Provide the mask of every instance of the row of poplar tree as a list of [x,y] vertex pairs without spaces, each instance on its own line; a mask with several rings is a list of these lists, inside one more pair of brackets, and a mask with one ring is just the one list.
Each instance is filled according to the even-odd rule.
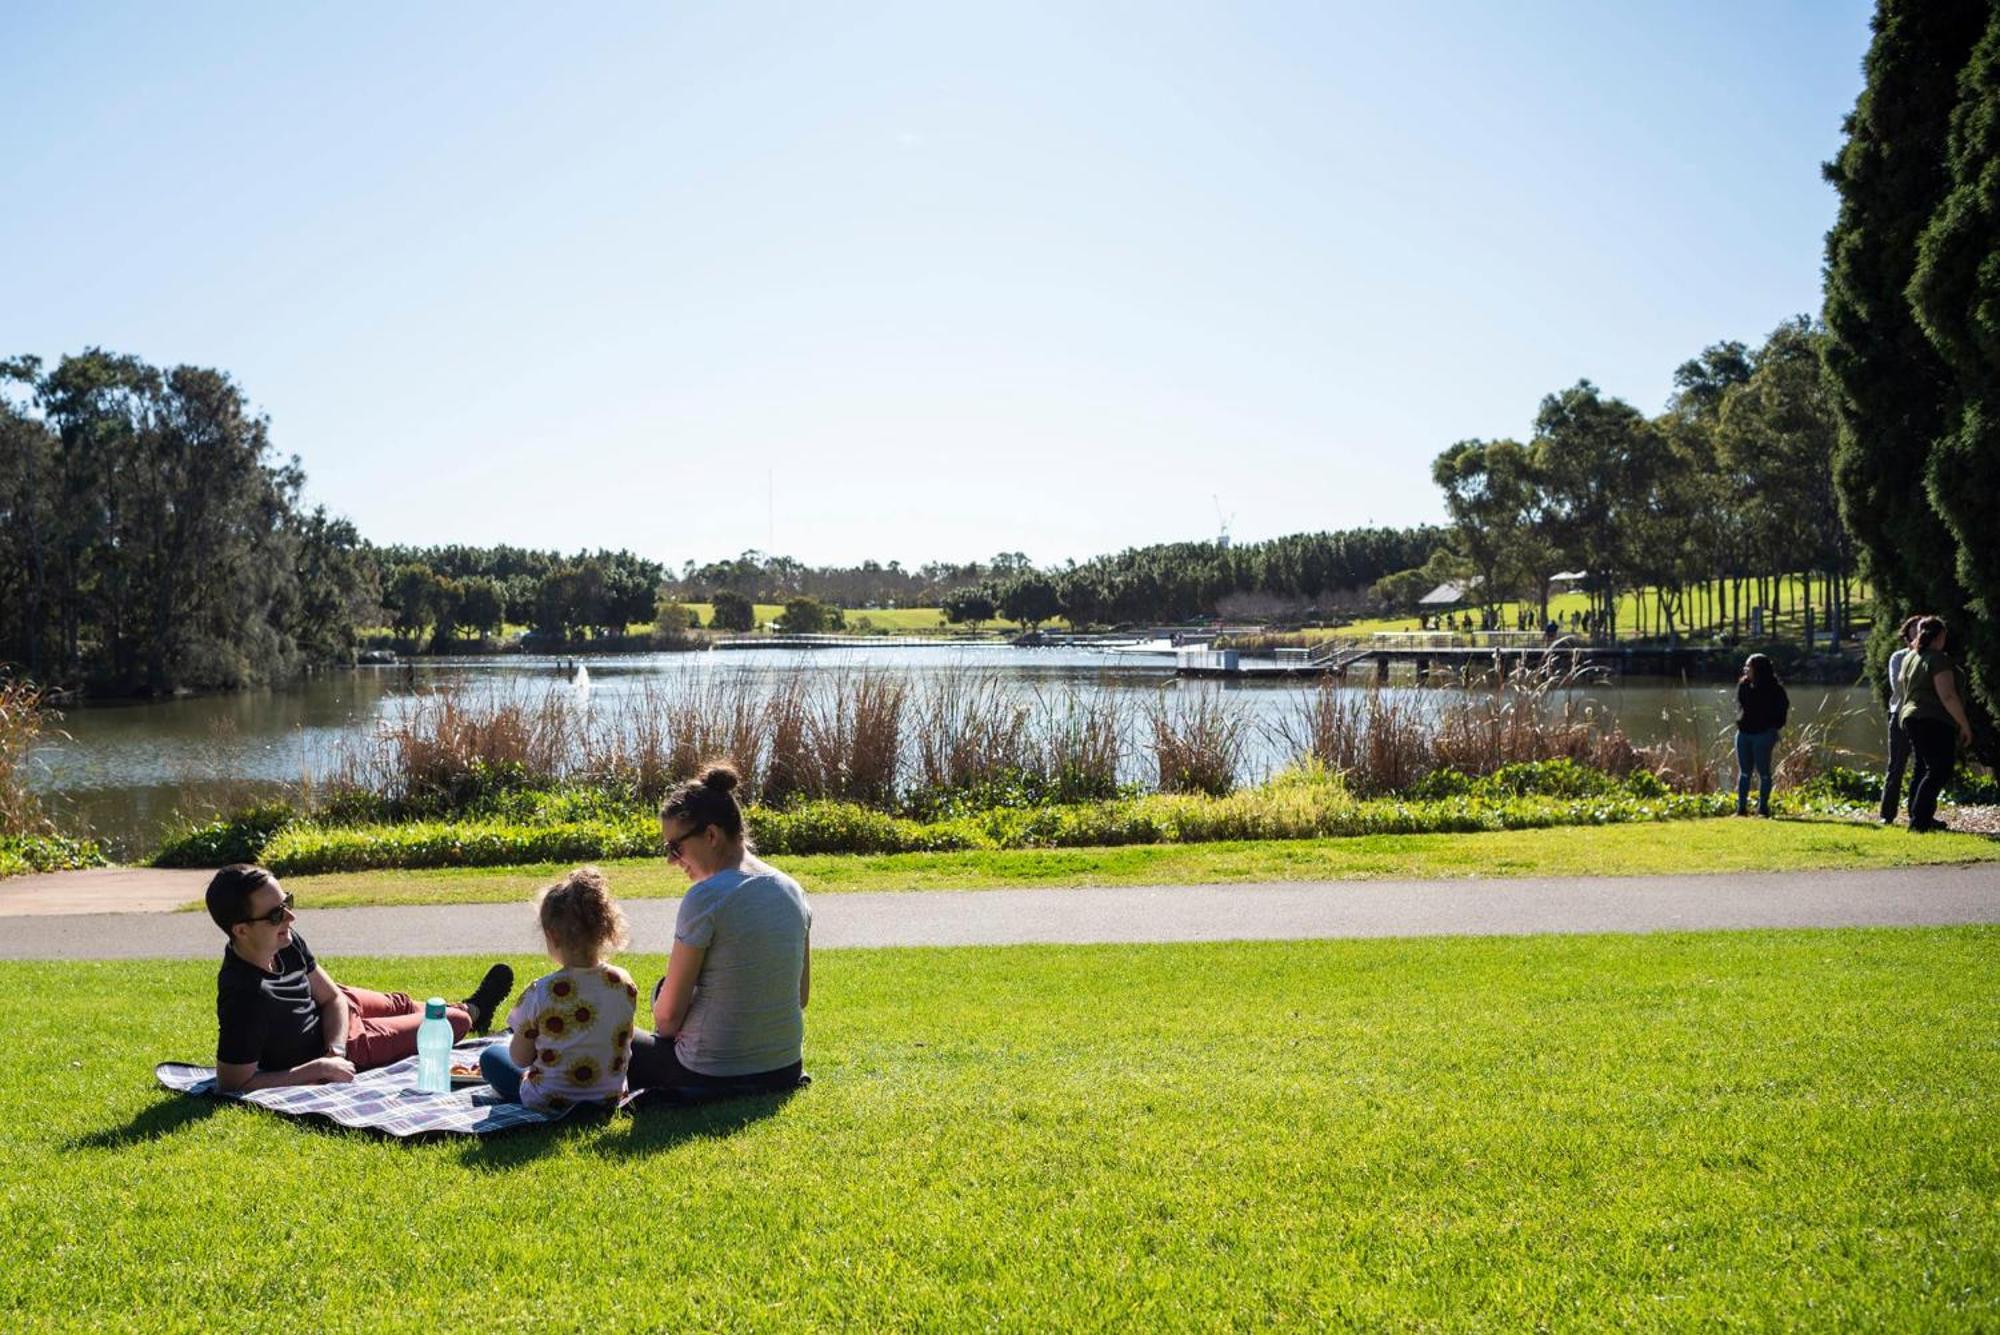
[[1989,764],[2000,760],[1994,717],[2000,706],[2000,353],[2000,13],[1991,0],[1879,0],[1863,91],[1846,123],[1846,145],[1826,170],[1842,201],[1826,250],[1825,363],[1839,425],[1833,472],[1841,507],[1878,605],[1869,662],[1878,676],[1900,618],[1918,612],[1940,614],[1950,622],[1971,679],[1978,753]]

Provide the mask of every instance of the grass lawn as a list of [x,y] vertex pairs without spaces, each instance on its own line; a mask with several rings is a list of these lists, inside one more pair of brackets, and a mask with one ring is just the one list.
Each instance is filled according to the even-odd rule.
[[[1724,819],[1509,831],[1021,851],[795,856],[774,859],[813,893],[898,890],[1490,876],[1646,874],[1858,868],[2000,860],[2000,841],[1964,833],[1912,837],[1906,831],[1838,821]],[[350,872],[285,878],[288,888],[313,907],[490,902],[523,898],[568,866],[534,866]],[[662,858],[604,862],[617,895],[633,898],[678,896],[688,882]]]
[[[1774,615],[1771,608],[1765,608],[1766,633],[1794,639],[1803,636],[1804,583],[1796,576],[1787,575],[1775,580],[1782,589],[1784,615]],[[1649,627],[1657,618],[1655,590],[1649,588],[1620,594],[1616,610],[1620,639],[1636,638],[1642,619]],[[1310,638],[1347,638],[1383,632],[1420,630],[1419,617],[1361,619],[1343,627],[1307,631]],[[1560,621],[1567,633],[1571,613],[1586,614],[1591,604],[1587,594],[1580,592],[1553,593],[1549,602],[1549,614]],[[1712,625],[1692,625],[1703,617],[1691,593],[1676,617],[1684,637],[1699,638],[1712,629],[1728,629],[1727,617]],[[1539,603],[1532,600],[1505,600],[1499,605],[1502,629],[1512,629],[1518,612],[1527,610],[1539,615]],[[1871,614],[1865,586],[1856,586],[1857,631],[1864,639]],[[1827,629],[1817,581],[1812,594],[1816,631],[1823,635]],[[1746,608],[1756,597],[1754,585],[1745,585]]]
[[[854,1328],[1682,1327],[1696,1324],[1974,1330],[2000,1325],[2000,929],[1967,929],[824,953],[817,960],[808,1057],[817,1084],[799,1095],[462,1142],[405,1145],[155,1092],[152,1061],[201,1057],[213,1041],[213,963],[0,964],[7,1074],[0,1084],[0,1303],[8,1329],[317,1326],[329,1329]],[[473,962],[338,960],[339,977],[417,991],[463,989]]]

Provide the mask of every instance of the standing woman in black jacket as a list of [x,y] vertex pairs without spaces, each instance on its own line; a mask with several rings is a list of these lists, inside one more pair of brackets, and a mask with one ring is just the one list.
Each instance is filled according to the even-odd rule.
[[1769,817],[1773,767],[1773,757],[1778,734],[1788,719],[1789,700],[1769,658],[1759,652],[1748,657],[1737,687],[1738,714],[1736,719],[1737,815],[1748,815],[1748,796],[1753,768],[1759,779],[1758,816]]

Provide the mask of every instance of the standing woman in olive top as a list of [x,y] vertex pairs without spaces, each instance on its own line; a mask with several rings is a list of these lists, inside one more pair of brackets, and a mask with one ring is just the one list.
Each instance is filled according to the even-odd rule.
[[714,765],[670,794],[660,810],[666,854],[693,882],[679,908],[668,972],[653,996],[654,1034],[634,1034],[628,1088],[779,1090],[797,1087],[802,1077],[803,1015],[810,987],[810,910],[798,883],[757,859],[748,846],[737,798],[738,774],[727,765]]
[[1886,670],[1889,686],[1887,729],[1888,766],[1883,785],[1880,813],[1883,824],[1892,824],[1896,816],[1911,751],[1908,735],[1902,727],[1900,716],[1906,696],[1902,672],[1904,665],[1914,652],[1913,643],[1917,628],[1924,619],[1920,616],[1910,616],[1899,627],[1897,638],[1899,647],[1889,656]]
[[1738,715],[1736,721],[1737,815],[1748,815],[1748,793],[1753,768],[1759,780],[1758,816],[1770,816],[1769,799],[1773,781],[1773,759],[1778,733],[1788,720],[1789,700],[1768,656],[1760,653],[1748,657],[1737,687]]
[[1909,830],[1923,832],[1948,828],[1934,818],[1941,791],[1951,780],[1957,744],[1970,745],[1973,735],[1964,704],[1964,675],[1946,649],[1947,624],[1938,617],[1926,617],[1918,624],[1913,651],[1902,665],[1903,702],[1900,717],[1913,753]]

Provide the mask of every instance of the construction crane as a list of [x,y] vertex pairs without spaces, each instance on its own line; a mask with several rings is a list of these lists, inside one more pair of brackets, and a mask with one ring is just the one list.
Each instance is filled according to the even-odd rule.
[[1212,493],[1212,500],[1214,504],[1217,516],[1219,528],[1218,547],[1222,550],[1228,550],[1231,542],[1229,528],[1235,517],[1233,513],[1227,516],[1223,514],[1218,495]]

